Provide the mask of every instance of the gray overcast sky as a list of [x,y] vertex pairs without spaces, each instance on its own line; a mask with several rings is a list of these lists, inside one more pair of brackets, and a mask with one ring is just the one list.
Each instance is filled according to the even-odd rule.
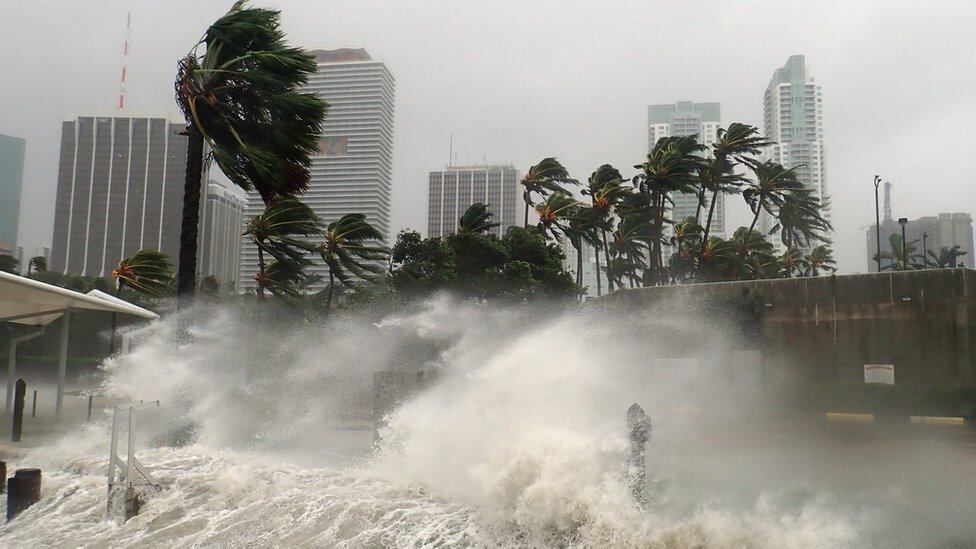
[[[374,59],[385,60],[397,80],[393,227],[425,229],[426,172],[448,162],[449,135],[453,133],[459,161],[511,162],[522,171],[543,156],[556,155],[581,179],[605,161],[629,174],[646,152],[646,105],[681,100],[722,102],[723,124],[735,121],[761,125],[762,94],[771,74],[792,54],[803,54],[824,95],[827,179],[833,198],[837,250],[842,273],[866,270],[864,227],[873,222],[873,174],[880,173],[894,184],[894,215],[913,217],[945,211],[976,212],[974,139],[976,72],[976,4],[973,0],[719,1],[441,1],[254,1],[255,5],[279,7],[291,42],[309,48],[366,47]],[[126,12],[133,13],[133,37],[129,63],[128,111],[179,116],[171,96],[176,61],[231,4],[230,0],[96,1],[1,0],[0,5],[0,63],[4,75],[0,91],[0,132],[29,140],[21,214],[20,244],[29,252],[51,240],[61,120],[79,114],[112,113],[116,104]],[[728,209],[732,224],[745,223],[747,210],[735,198]]]

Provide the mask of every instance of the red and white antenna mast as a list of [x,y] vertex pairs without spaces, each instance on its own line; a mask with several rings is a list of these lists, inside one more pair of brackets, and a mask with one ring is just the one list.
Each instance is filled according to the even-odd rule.
[[127,66],[129,49],[129,45],[131,34],[131,11],[127,14],[125,38],[123,43],[122,62],[120,81],[120,90],[118,104],[118,110],[124,110],[125,106],[127,71]]

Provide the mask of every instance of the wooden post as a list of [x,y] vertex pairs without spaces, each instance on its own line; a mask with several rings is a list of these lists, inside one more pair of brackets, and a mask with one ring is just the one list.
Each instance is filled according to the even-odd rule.
[[86,422],[91,423],[92,411],[93,399],[93,395],[89,395],[88,399],[87,416]]
[[33,393],[32,412],[31,416],[32,418],[36,417],[37,394],[37,390],[34,390]]
[[7,470],[6,469],[6,465],[5,461],[0,461],[0,478],[4,479],[4,482],[0,483],[0,493],[6,492],[6,483],[5,479],[7,478],[6,475]]
[[23,419],[26,391],[26,382],[22,379],[17,379],[14,399],[13,422],[11,440],[13,442],[21,442]]
[[124,521],[126,522],[130,519],[138,515],[144,503],[143,499],[136,491],[132,485],[126,487],[124,498]]
[[41,480],[41,470],[33,467],[28,469],[18,469],[13,477],[7,479],[7,521],[12,519],[35,503],[40,500]]
[[629,463],[629,476],[631,492],[639,508],[643,508],[647,504],[646,489],[646,443],[650,440],[651,428],[651,421],[641,406],[635,403],[627,411],[628,438],[631,444],[631,453]]

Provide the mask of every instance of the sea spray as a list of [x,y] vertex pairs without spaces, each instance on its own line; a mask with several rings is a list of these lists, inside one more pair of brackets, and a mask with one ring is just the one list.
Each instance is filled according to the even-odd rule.
[[[958,480],[962,461],[943,460],[928,476],[911,476],[918,448],[897,446],[905,461],[893,461],[889,470],[864,480],[862,462],[891,462],[888,448],[836,446],[773,424],[706,427],[709,422],[747,413],[751,394],[730,391],[728,380],[709,368],[684,370],[654,359],[676,357],[675,334],[705,326],[720,334],[712,319],[654,311],[625,315],[600,308],[565,311],[558,307],[497,307],[440,296],[391,315],[338,315],[325,325],[272,322],[246,311],[216,310],[194,325],[192,342],[178,349],[172,341],[172,320],[163,322],[128,355],[107,361],[105,387],[116,399],[161,400],[160,409],[139,415],[139,457],[165,488],[124,526],[104,518],[107,435],[105,419],[11,464],[43,467],[46,485],[41,502],[0,530],[3,545],[200,546],[530,546],[803,547],[884,546],[906,538],[910,547],[934,540],[972,540],[972,529],[941,534],[932,521],[907,528],[915,500],[931,496],[926,485],[941,482],[940,469]],[[655,419],[655,439],[647,450],[652,503],[643,513],[632,503],[626,477],[626,409],[636,401]],[[380,447],[372,448],[372,374],[395,369],[436,368],[438,381],[420,393],[406,396],[386,417]],[[695,351],[702,362],[727,348],[728,339],[707,337]],[[934,505],[950,522],[970,511],[960,499]],[[957,456],[944,448],[930,457]],[[702,411],[688,414],[689,403]]]

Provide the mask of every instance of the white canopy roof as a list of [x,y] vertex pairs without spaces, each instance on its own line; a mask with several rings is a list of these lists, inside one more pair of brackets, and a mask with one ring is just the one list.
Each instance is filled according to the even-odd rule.
[[60,317],[65,309],[84,309],[123,313],[147,319],[158,319],[158,314],[96,290],[88,295],[6,272],[0,272],[0,321],[5,321],[29,325],[46,325]]

